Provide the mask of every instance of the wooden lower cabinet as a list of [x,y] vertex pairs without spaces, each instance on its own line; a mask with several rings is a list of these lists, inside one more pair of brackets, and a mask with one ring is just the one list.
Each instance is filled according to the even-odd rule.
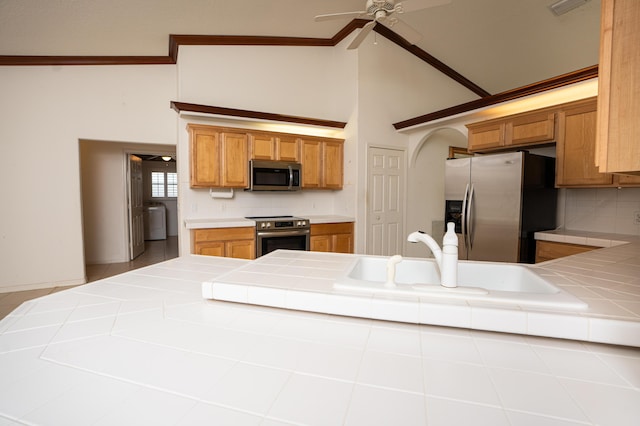
[[598,249],[599,247],[566,243],[547,241],[536,241],[536,257],[535,261],[536,263],[568,256]]
[[354,253],[353,230],[354,226],[353,222],[342,223],[312,224],[310,231],[310,250],[324,252],[349,253]]
[[249,259],[255,259],[255,227],[239,227],[237,228],[224,228],[198,229],[192,230],[192,253],[203,255]]

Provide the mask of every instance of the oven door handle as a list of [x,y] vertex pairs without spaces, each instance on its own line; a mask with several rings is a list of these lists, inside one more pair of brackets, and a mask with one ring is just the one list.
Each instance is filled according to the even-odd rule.
[[302,230],[280,231],[261,231],[257,232],[257,237],[263,238],[276,237],[302,236],[307,235],[310,233],[309,229],[300,229]]

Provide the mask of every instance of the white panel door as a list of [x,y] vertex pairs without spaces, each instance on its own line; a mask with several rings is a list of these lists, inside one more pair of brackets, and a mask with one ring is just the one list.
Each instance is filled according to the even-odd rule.
[[145,248],[144,239],[144,220],[143,197],[143,182],[142,159],[134,155],[129,155],[128,168],[129,183],[128,188],[129,224],[129,237],[130,257],[131,261],[144,252]]
[[370,147],[368,151],[367,200],[367,216],[366,253],[374,255],[390,255],[401,254],[404,241],[404,198],[406,170],[405,165],[405,150]]

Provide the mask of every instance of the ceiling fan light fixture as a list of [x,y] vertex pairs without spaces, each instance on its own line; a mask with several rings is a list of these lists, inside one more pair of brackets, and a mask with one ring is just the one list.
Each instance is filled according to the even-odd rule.
[[590,0],[559,0],[549,6],[549,9],[557,16],[562,15],[574,9],[583,5]]

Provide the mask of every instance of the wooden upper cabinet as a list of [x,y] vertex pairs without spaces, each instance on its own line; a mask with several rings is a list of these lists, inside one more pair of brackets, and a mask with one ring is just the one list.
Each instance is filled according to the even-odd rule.
[[344,153],[344,148],[343,141],[332,141],[308,139],[302,139],[301,142],[302,184],[302,189],[342,189],[343,185]]
[[209,126],[189,125],[190,139],[190,187],[195,188],[218,187],[243,188],[248,187],[248,156],[247,135],[243,133],[228,132]]
[[595,97],[584,100],[562,105],[558,113],[558,130],[556,150],[556,187],[607,187],[640,186],[640,176],[632,176],[619,174],[603,173],[595,166],[597,123],[597,101]]
[[322,156],[322,146],[321,141],[303,139],[301,144],[302,180],[302,187],[306,189],[313,188],[321,188],[322,184]]
[[595,97],[585,101],[571,104],[562,108],[558,114],[558,135],[556,149],[557,162],[556,167],[556,186],[596,186],[613,184],[613,174],[601,173],[595,165],[595,145],[596,135],[597,103]]
[[299,138],[295,136],[272,134],[262,134],[252,133],[249,135],[250,141],[250,159],[285,161],[300,162]]
[[215,187],[220,186],[221,168],[221,164],[217,159],[219,158],[220,146],[219,132],[207,127],[195,126],[189,126],[190,138],[190,185],[192,188],[205,187]]
[[480,152],[501,150],[513,147],[552,143],[555,137],[555,113],[551,111],[539,111],[484,121],[467,125],[468,131],[468,150],[474,152]]
[[280,161],[289,161],[300,162],[300,143],[299,138],[292,136],[283,136],[285,135],[276,137],[276,159]]
[[629,172],[640,175],[640,91],[640,84],[638,79],[640,64],[640,0],[602,0],[601,12],[600,57],[599,63],[598,100],[597,164],[601,172]]
[[248,187],[248,136],[244,133],[223,132],[220,136],[221,155],[222,163],[222,187],[239,188],[244,188]]
[[302,189],[343,189],[344,140],[280,133],[246,131],[242,129],[190,124],[188,128],[190,136],[190,187],[197,188],[225,187],[230,188],[247,188],[249,184],[249,159],[301,162],[302,166]]
[[515,146],[553,142],[555,137],[555,112],[542,112],[540,113],[531,113],[517,116],[507,122],[506,124],[505,145]]
[[251,133],[249,136],[250,144],[250,159],[269,160],[276,160],[276,137],[272,135]]
[[490,121],[471,124],[467,126],[469,131],[468,138],[468,151],[481,151],[486,149],[501,148],[505,146],[505,133],[506,123],[503,121]]
[[325,141],[323,147],[323,187],[329,189],[342,189],[343,185],[343,167],[344,157],[343,151],[344,147],[342,142],[333,142]]

